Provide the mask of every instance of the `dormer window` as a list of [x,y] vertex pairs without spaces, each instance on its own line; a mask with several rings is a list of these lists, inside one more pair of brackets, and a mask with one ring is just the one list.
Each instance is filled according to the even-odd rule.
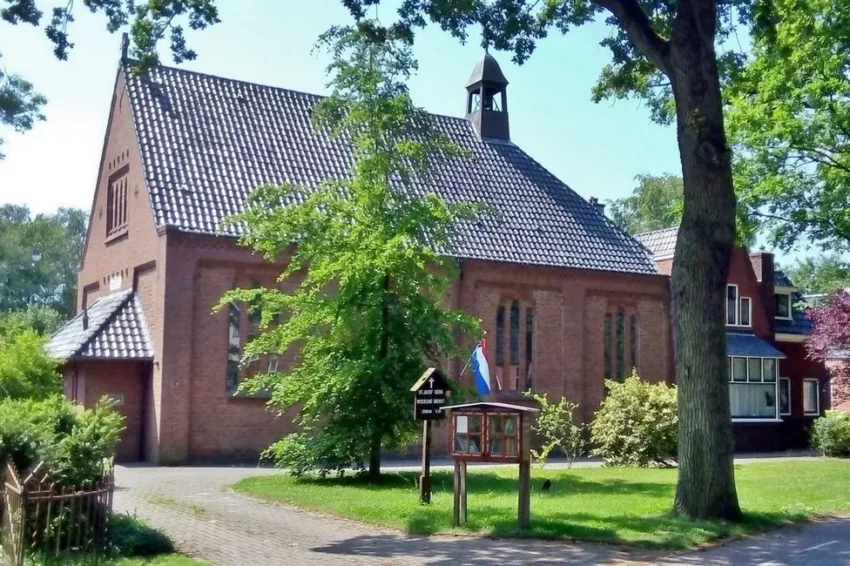
[[787,293],[775,293],[776,309],[776,318],[781,319],[791,319],[791,296]]
[[752,326],[752,301],[751,297],[739,296],[739,289],[737,285],[728,283],[727,288],[726,315],[727,318],[726,322],[727,326]]

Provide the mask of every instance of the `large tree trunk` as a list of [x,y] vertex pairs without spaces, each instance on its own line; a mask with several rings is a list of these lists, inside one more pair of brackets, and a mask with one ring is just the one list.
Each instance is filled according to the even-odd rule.
[[670,49],[670,75],[677,106],[678,141],[684,181],[684,210],[678,237],[672,280],[672,305],[675,328],[675,349],[679,410],[679,476],[675,501],[676,511],[695,518],[721,518],[735,520],[741,517],[734,480],[733,447],[725,341],[725,292],[729,264],[735,233],[735,198],[732,179],[730,154],[724,130],[721,95],[714,46],[715,2],[707,0],[683,0],[679,5]]

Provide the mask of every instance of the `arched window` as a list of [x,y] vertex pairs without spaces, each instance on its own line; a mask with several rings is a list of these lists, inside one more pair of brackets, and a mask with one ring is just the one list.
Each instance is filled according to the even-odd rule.
[[242,349],[241,338],[241,309],[239,305],[232,303],[228,306],[229,324],[229,330],[228,347],[226,377],[226,388],[228,393],[236,393],[240,382],[240,361]]
[[530,365],[533,360],[533,337],[534,317],[532,308],[529,306],[526,310],[526,363]]
[[616,376],[619,381],[621,381],[625,378],[626,369],[625,318],[625,312],[621,307],[617,312],[617,367]]
[[505,362],[504,341],[505,343],[505,307],[500,305],[497,310],[496,325],[496,366],[503,366]]
[[511,303],[510,312],[510,361],[511,365],[518,365],[520,356],[519,354],[520,338],[520,309],[519,302],[515,300]]

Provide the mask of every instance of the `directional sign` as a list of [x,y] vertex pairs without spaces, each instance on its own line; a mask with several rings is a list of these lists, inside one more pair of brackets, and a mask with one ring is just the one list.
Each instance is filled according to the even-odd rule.
[[411,389],[415,393],[414,416],[415,420],[433,420],[445,418],[441,408],[446,405],[448,393],[450,389],[448,381],[439,369],[432,367],[425,371],[421,377]]

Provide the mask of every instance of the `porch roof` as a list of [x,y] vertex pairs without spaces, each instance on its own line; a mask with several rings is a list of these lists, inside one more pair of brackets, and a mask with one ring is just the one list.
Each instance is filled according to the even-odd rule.
[[114,292],[100,298],[54,333],[45,346],[48,354],[58,359],[146,360],[153,358],[153,348],[143,311],[137,294],[131,289]]
[[786,357],[783,353],[767,342],[754,334],[744,333],[736,333],[728,332],[726,336],[727,356],[763,358],[779,358],[783,359]]

